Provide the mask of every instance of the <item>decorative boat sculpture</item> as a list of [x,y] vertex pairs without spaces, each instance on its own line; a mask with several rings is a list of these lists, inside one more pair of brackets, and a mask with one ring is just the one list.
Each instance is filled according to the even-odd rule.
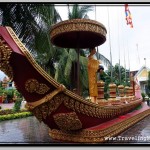
[[[33,113],[38,120],[44,122],[49,128],[49,135],[54,139],[61,141],[77,142],[90,143],[96,142],[98,143],[107,141],[105,137],[117,135],[118,134],[137,122],[145,117],[150,114],[150,110],[147,106],[143,104],[141,99],[134,99],[128,103],[123,103],[119,105],[111,105],[101,106],[85,100],[84,98],[70,91],[56,81],[43,70],[36,62],[27,49],[23,44],[18,38],[14,32],[10,27],[4,27],[0,26],[0,68],[10,79],[14,81],[17,89],[24,97],[27,102],[27,106],[29,110]],[[86,33],[90,33],[97,36],[101,37],[100,43],[96,43],[95,45],[105,42],[105,30],[101,26],[101,25],[95,22],[90,22],[89,20],[82,25],[79,20],[79,25],[80,30],[82,26],[82,31],[87,30]],[[52,43],[55,41],[60,40],[58,36],[60,31],[63,32],[63,27],[65,30],[72,29],[76,29],[71,26],[62,26],[64,27],[56,26],[59,28],[52,28],[55,29],[51,31],[52,37]],[[134,109],[141,105],[141,109],[138,110]],[[68,32],[67,36],[70,36]]]

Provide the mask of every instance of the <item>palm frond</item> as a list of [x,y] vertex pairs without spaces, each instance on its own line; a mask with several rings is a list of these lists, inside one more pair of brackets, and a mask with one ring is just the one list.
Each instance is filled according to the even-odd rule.
[[93,6],[91,5],[82,5],[84,6],[80,6],[79,15],[80,13],[80,18],[84,18],[88,16],[87,13],[91,11],[93,11]]

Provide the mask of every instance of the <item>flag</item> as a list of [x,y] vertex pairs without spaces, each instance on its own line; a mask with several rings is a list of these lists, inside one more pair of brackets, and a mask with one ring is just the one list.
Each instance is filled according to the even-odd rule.
[[131,13],[129,9],[128,4],[125,4],[125,12],[127,24],[128,26],[129,24],[132,29],[133,27],[132,18]]

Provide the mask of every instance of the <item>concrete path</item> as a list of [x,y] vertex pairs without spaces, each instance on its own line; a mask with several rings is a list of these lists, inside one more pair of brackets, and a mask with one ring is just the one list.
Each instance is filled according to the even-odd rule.
[[[12,109],[14,105],[14,103],[0,103],[0,105],[2,108],[2,110],[7,109]],[[21,105],[21,109],[25,108],[26,101],[23,101]]]

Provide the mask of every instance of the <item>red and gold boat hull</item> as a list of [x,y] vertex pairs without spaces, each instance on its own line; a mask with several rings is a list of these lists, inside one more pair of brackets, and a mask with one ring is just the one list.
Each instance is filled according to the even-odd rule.
[[[14,81],[17,89],[24,97],[27,102],[27,107],[34,115],[38,120],[43,122],[50,128],[49,132],[52,138],[60,140],[66,140],[71,139],[70,142],[91,142],[99,142],[103,141],[100,136],[104,135],[100,132],[106,132],[101,126],[102,125],[118,117],[126,114],[132,111],[137,107],[142,104],[142,99],[135,99],[128,103],[127,104],[123,103],[121,105],[101,106],[85,100],[84,98],[74,93],[67,89],[61,84],[56,81],[43,70],[36,62],[26,47],[22,43],[18,38],[14,32],[10,27],[0,27],[0,68],[10,79]],[[107,135],[113,133],[113,135],[117,134],[146,116],[149,115],[150,110],[148,109],[142,112],[143,115],[139,114],[139,119],[135,116],[134,122],[130,117],[128,121],[124,120],[126,126],[125,128],[121,128],[117,131],[115,130],[113,131],[108,128],[107,131]],[[86,138],[87,134],[89,135],[94,134],[92,138]],[[123,123],[115,125],[116,129]],[[78,137],[84,137],[82,138],[77,138],[74,140],[73,136]],[[91,132],[91,128],[95,130]],[[95,127],[99,126],[99,128]],[[111,129],[111,122],[110,127]]]

